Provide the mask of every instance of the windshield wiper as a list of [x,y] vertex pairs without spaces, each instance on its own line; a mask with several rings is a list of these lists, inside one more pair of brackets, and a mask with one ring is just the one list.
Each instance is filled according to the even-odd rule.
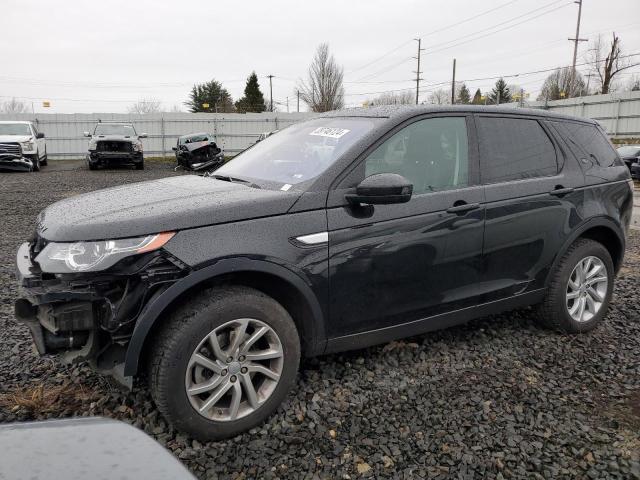
[[248,184],[250,187],[259,189],[262,188],[258,185],[247,180],[235,177],[228,176],[216,174],[211,174],[209,176],[219,180],[230,182],[232,183],[237,182],[245,184]]

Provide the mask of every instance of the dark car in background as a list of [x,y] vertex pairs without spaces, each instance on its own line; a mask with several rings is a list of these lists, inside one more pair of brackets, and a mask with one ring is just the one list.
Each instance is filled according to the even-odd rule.
[[636,179],[640,179],[640,145],[626,145],[618,148],[617,151],[620,156],[629,169],[631,173],[632,178]]
[[251,147],[208,176],[185,175],[112,188],[62,200],[46,208],[37,219],[35,236],[17,252],[17,275],[22,293],[15,306],[17,318],[28,324],[39,353],[58,353],[69,361],[89,360],[95,367],[130,385],[134,376],[146,377],[156,405],[173,426],[203,440],[232,436],[258,425],[276,409],[294,383],[301,355],[309,356],[354,349],[439,329],[514,308],[534,305],[541,324],[566,333],[588,332],[601,323],[607,312],[615,278],[623,260],[634,198],[628,170],[596,122],[534,110],[463,106],[375,108],[335,111],[289,127]]
[[98,169],[98,167],[130,165],[139,170],[144,169],[143,148],[141,139],[147,137],[146,133],[137,134],[133,125],[128,123],[110,122],[100,122],[95,127],[93,133],[85,131],[83,136],[90,137],[86,159],[90,170]]
[[172,148],[175,153],[177,164],[180,167],[190,170],[198,171],[203,170],[212,170],[218,167],[224,163],[224,156],[221,148],[219,148],[212,135],[205,133],[194,133],[178,137],[176,146]]

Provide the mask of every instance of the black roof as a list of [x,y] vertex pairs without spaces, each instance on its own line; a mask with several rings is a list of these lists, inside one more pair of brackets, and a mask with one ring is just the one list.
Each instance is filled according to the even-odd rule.
[[460,113],[464,112],[477,113],[500,113],[512,115],[532,116],[548,118],[553,118],[585,122],[594,124],[598,123],[593,120],[586,118],[564,115],[540,109],[476,105],[446,105],[442,106],[432,105],[390,105],[388,106],[382,106],[353,108],[327,112],[321,115],[327,117],[355,117],[386,118],[398,120],[415,116],[420,114],[441,113]]

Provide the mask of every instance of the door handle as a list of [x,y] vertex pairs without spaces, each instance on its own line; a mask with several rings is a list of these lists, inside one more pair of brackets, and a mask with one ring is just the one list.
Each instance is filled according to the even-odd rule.
[[447,209],[446,212],[449,213],[462,214],[472,210],[475,210],[481,207],[479,203],[473,203],[469,204],[467,203],[463,203],[461,204],[455,205]]
[[567,187],[569,188],[560,187],[548,192],[552,195],[557,196],[563,196],[573,192],[575,188]]

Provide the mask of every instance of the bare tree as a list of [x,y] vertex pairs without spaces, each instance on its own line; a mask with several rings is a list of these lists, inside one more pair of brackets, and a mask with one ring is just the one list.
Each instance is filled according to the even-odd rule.
[[572,73],[571,67],[564,67],[556,70],[547,77],[544,82],[540,93],[536,100],[543,101],[559,100],[559,99],[582,96],[587,94],[586,86],[583,78],[579,72],[575,72],[575,77]]
[[613,32],[612,40],[609,46],[605,43],[600,35],[594,40],[592,48],[588,49],[587,60],[600,83],[600,93],[605,94],[610,93],[613,89],[613,82],[615,75],[622,71],[635,66],[640,63],[634,63],[627,57],[623,53],[619,37]]
[[169,112],[174,113],[182,113],[183,111],[179,105],[175,104],[170,108]]
[[440,89],[434,91],[429,95],[428,100],[429,103],[437,105],[445,105],[451,103],[450,93],[448,90]]
[[142,114],[155,113],[160,111],[160,107],[161,103],[158,99],[154,98],[143,98],[129,107],[128,109],[129,113]]
[[298,88],[302,99],[309,107],[313,112],[324,112],[343,108],[344,104],[343,67],[338,65],[333,56],[329,52],[329,48],[328,44],[324,43],[319,45],[311,65],[308,70],[308,77],[307,81],[301,80]]
[[415,93],[409,90],[401,92],[393,92],[383,93],[377,97],[373,99],[366,102],[369,106],[386,105],[409,105],[415,103]]
[[10,100],[5,102],[1,105],[0,111],[4,113],[12,114],[27,113],[27,109],[28,109],[27,105],[23,102],[18,100],[15,97]]
[[633,74],[627,81],[624,87],[625,92],[626,91],[640,91],[640,75],[636,74]]

